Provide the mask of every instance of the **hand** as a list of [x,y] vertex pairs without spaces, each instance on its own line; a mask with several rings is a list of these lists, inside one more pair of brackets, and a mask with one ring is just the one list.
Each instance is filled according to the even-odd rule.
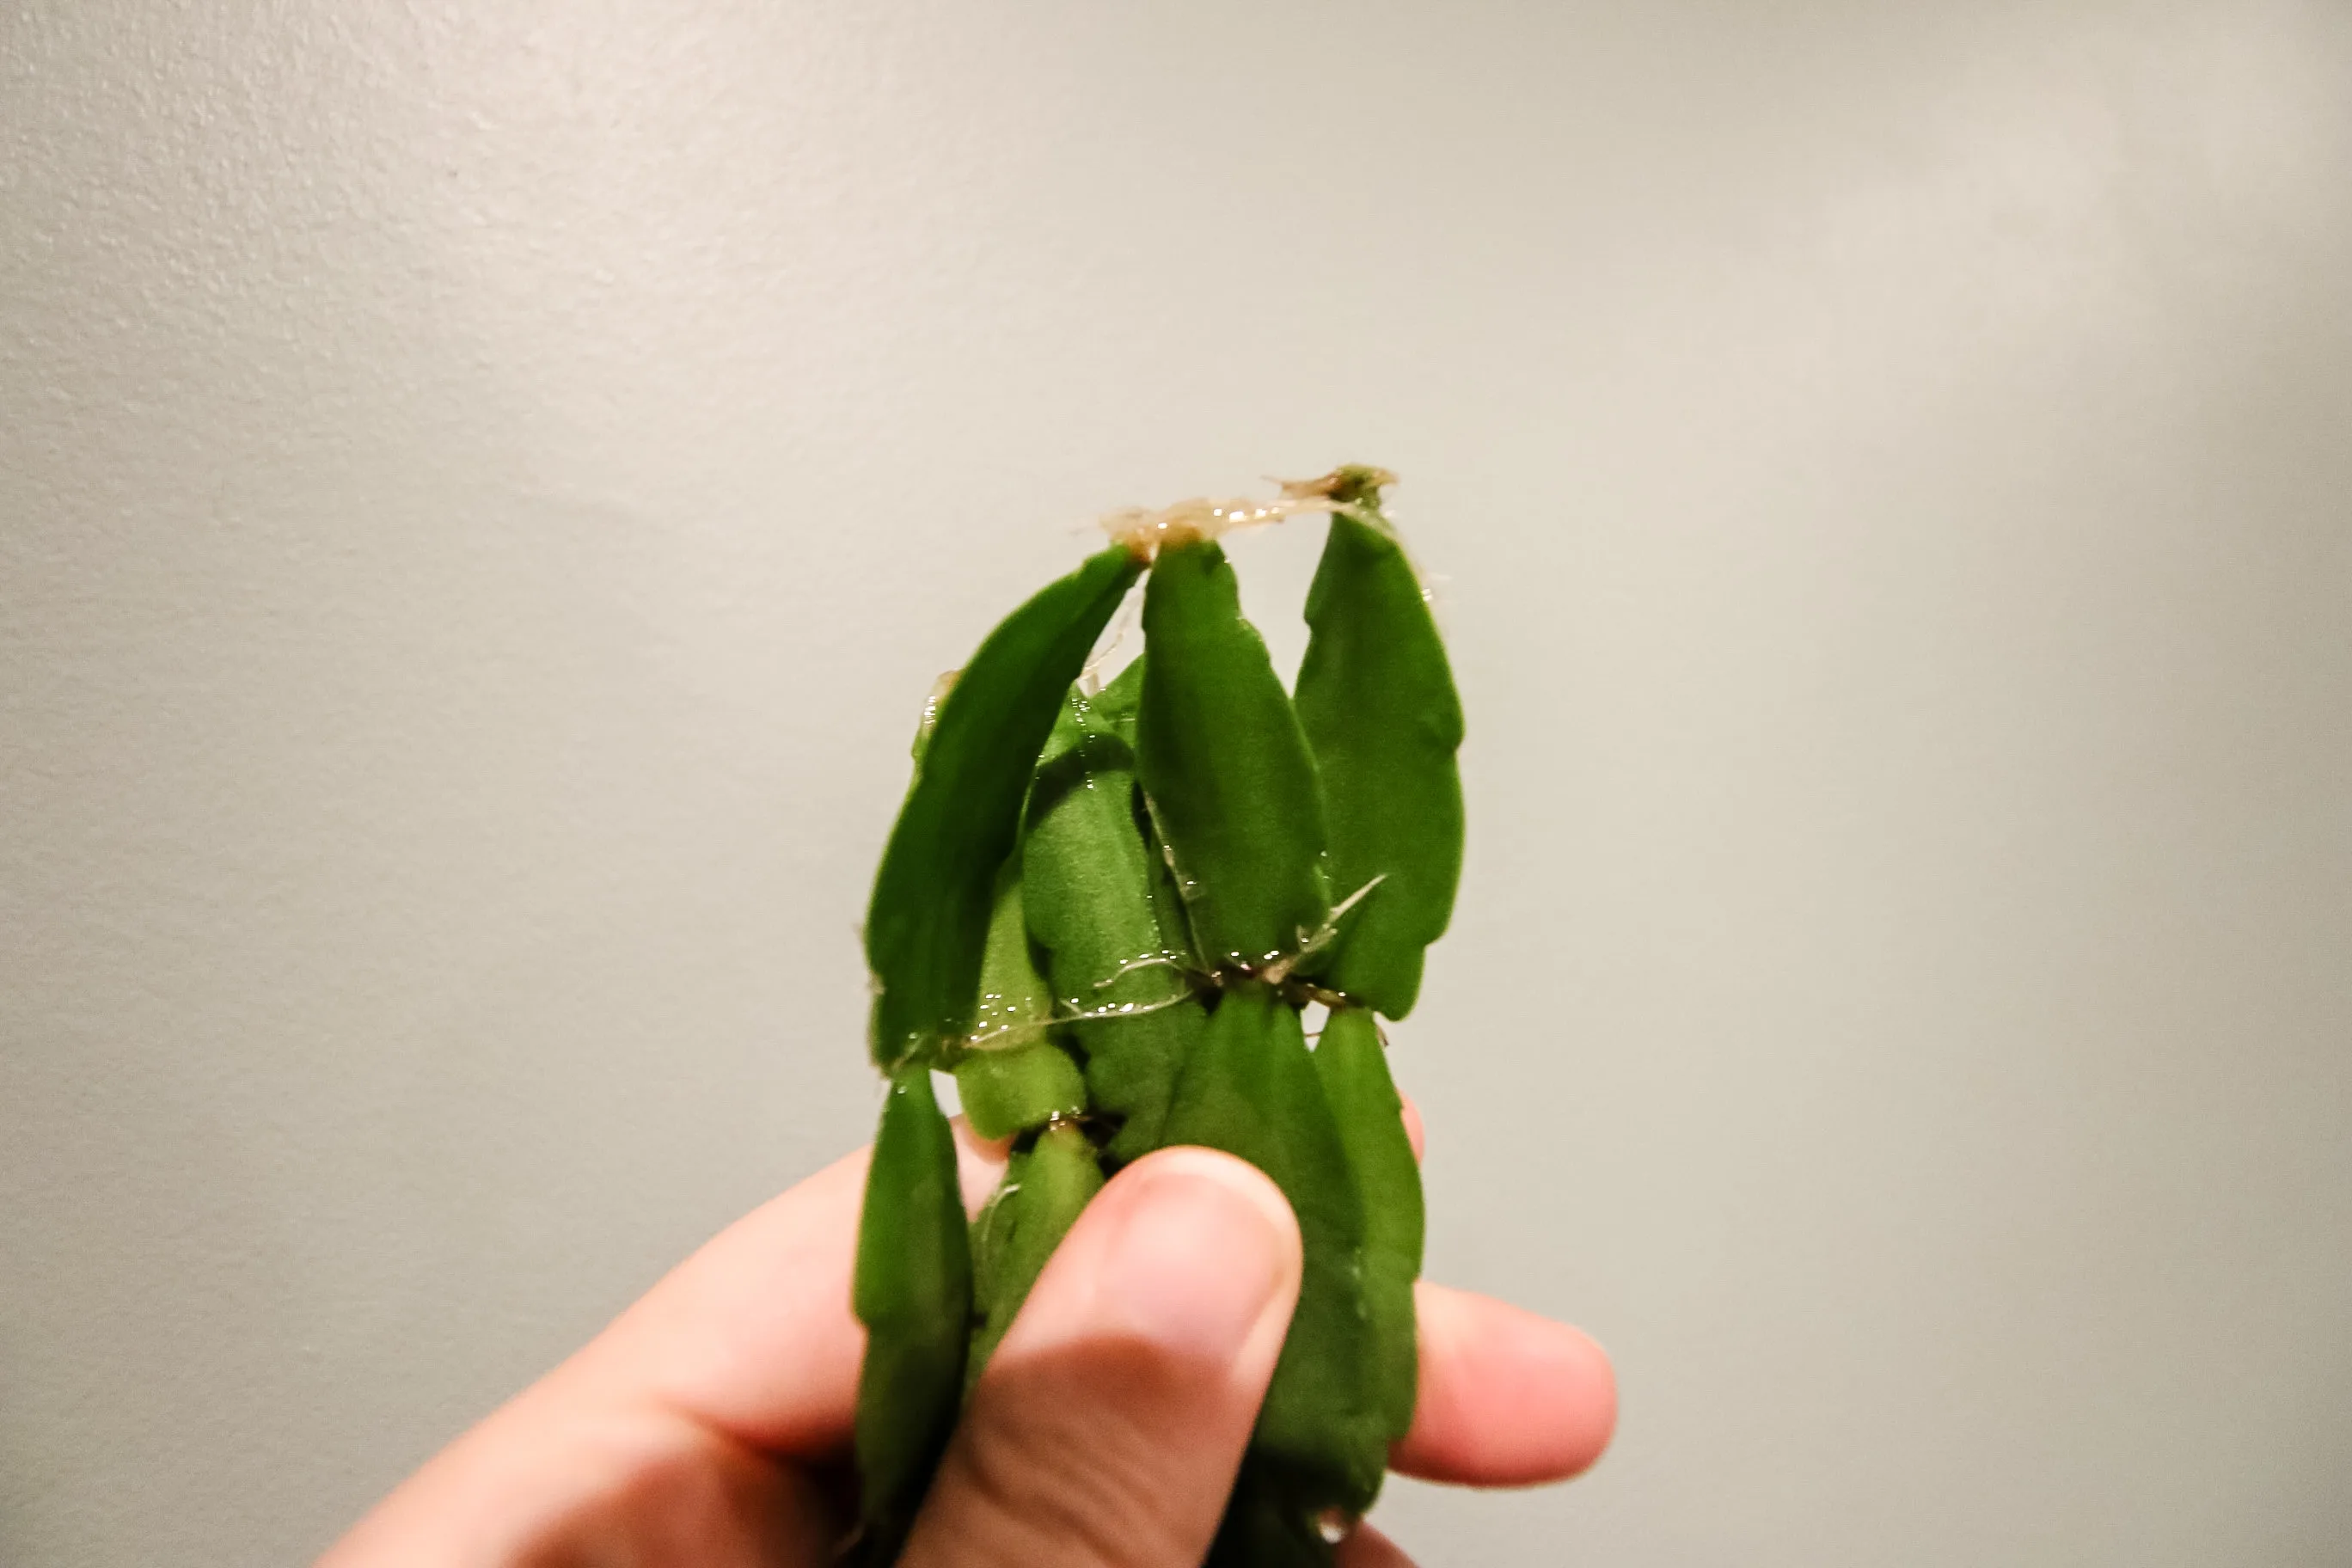
[[[861,1150],[772,1201],[709,1242],[582,1351],[436,1457],[328,1552],[319,1568],[825,1568],[845,1532],[848,1441],[864,1333],[849,1311],[849,1279],[866,1155]],[[1276,1188],[1247,1163],[1203,1149],[1168,1149],[1124,1169],[1080,1215],[990,1363],[903,1556],[904,1568],[1196,1568],[1209,1544],[1293,1309],[1300,1271],[1297,1223]],[[1494,1300],[1423,1283],[1417,1289],[1422,1364],[1416,1420],[1391,1458],[1402,1473],[1469,1485],[1512,1486],[1564,1479],[1591,1466],[1609,1439],[1616,1408],[1612,1373],[1600,1348],[1580,1333]],[[1003,1172],[1004,1146],[975,1141],[958,1121],[966,1201],[975,1208]],[[1367,1526],[1340,1547],[1342,1568],[1410,1568],[1397,1548]]]

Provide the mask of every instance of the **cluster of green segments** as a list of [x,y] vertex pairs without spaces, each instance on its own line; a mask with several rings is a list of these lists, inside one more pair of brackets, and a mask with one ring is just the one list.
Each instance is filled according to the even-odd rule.
[[[1297,1308],[1210,1563],[1215,1568],[1330,1563],[1334,1529],[1367,1510],[1413,1409],[1418,1369],[1412,1300],[1424,1224],[1419,1179],[1375,1016],[1403,1017],[1420,989],[1423,948],[1446,927],[1461,865],[1460,705],[1418,578],[1380,508],[1380,470],[1349,468],[1293,491],[1328,501],[1330,532],[1305,608],[1312,637],[1293,694],[1284,691],[1214,538],[1181,525],[1112,545],[1033,597],[994,629],[925,720],[913,781],[878,869],[865,936],[876,987],[871,1047],[890,1083],[866,1190],[853,1302],[868,1335],[856,1419],[866,1563],[895,1561],[970,1390],[1055,1247],[1111,1172],[1157,1147],[1204,1144],[1250,1160],[1276,1182],[1298,1215],[1306,1265]],[[1015,1140],[1003,1186],[969,1226],[960,1200],[954,1139],[931,1090],[932,1069],[953,1070],[966,1115],[980,1134]],[[1099,692],[1077,685],[1105,624],[1143,573],[1144,654]],[[1309,1002],[1330,1009],[1312,1049],[1301,1024]]]

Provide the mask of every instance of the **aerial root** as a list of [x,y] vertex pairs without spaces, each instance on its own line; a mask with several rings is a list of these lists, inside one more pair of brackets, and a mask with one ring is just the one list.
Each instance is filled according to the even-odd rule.
[[1354,501],[1337,499],[1343,493],[1352,497],[1365,486],[1394,483],[1394,476],[1384,470],[1357,467],[1339,468],[1313,479],[1276,481],[1279,494],[1269,502],[1194,497],[1160,509],[1128,508],[1108,514],[1100,521],[1105,531],[1139,559],[1150,562],[1160,549],[1214,540],[1234,530],[1278,522],[1296,515],[1344,510],[1363,516]]

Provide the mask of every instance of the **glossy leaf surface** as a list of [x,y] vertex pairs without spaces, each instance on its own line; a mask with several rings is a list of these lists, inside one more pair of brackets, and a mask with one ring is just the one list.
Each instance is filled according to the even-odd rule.
[[973,1229],[979,1318],[964,1379],[967,1392],[978,1378],[1056,1247],[1105,1181],[1095,1149],[1077,1127],[1063,1124],[1046,1128],[1028,1149],[1015,1152],[1009,1159],[1004,1179]]
[[1334,1009],[1311,1057],[1364,1205],[1363,1284],[1372,1332],[1384,1431],[1392,1440],[1409,1429],[1416,1401],[1419,1366],[1412,1286],[1421,1270],[1424,1226],[1423,1196],[1419,1173],[1376,1019],[1367,1008]]
[[1025,918],[1021,855],[1016,851],[1007,857],[998,870],[969,1035],[962,1043],[980,1049],[1003,1048],[1040,1040],[1051,1025],[1055,1009],[1049,983],[1035,965]]
[[1319,766],[1328,824],[1330,886],[1335,900],[1371,888],[1339,921],[1335,944],[1312,965],[1323,983],[1392,1018],[1409,1013],[1420,988],[1425,946],[1443,933],[1449,921],[1462,864],[1464,812],[1456,757],[1465,727],[1445,653],[1416,574],[1395,539],[1378,525],[1341,512],[1335,514],[1305,611],[1312,634],[1297,680],[1296,710]]
[[1040,1126],[1055,1118],[1076,1118],[1089,1109],[1085,1084],[1077,1063],[1054,1040],[1041,1039],[1024,1046],[967,1052],[959,1059],[955,1073],[962,1110],[974,1131],[984,1138],[1002,1138]]
[[973,1129],[984,1137],[1002,1137],[1041,1125],[1053,1117],[1082,1115],[1087,1104],[1079,1068],[1055,1037],[1053,998],[1047,979],[1037,969],[1026,924],[1021,855],[1016,848],[999,870],[971,1029],[961,1048],[950,1052],[963,1111]]
[[1276,990],[1259,982],[1229,984],[1181,1077],[1163,1141],[1223,1149],[1260,1167],[1279,1185],[1298,1219],[1305,1257],[1300,1295],[1253,1439],[1253,1451],[1288,1505],[1307,1519],[1326,1506],[1360,1514],[1379,1490],[1387,1448],[1370,1321],[1361,1285],[1366,1218],[1345,1147],[1306,1045],[1298,1014]]
[[891,1079],[869,1167],[857,1242],[851,1304],[867,1335],[857,1394],[854,1434],[869,1562],[887,1563],[895,1558],[948,1441],[958,1413],[972,1301],[970,1244],[958,1181],[954,1136],[934,1097],[927,1066],[903,1066]]
[[1138,773],[1160,832],[1172,852],[1181,893],[1203,958],[1221,966],[1253,970],[1297,951],[1323,926],[1328,906],[1322,868],[1325,821],[1315,766],[1297,717],[1257,633],[1241,615],[1235,575],[1218,545],[1201,542],[1161,549],[1146,590],[1143,616],[1148,649],[1137,728]]
[[1115,1160],[1129,1160],[1155,1147],[1180,1065],[1206,1019],[1185,970],[1191,957],[1168,948],[1150,846],[1139,816],[1130,736],[1142,668],[1135,665],[1093,700],[1073,692],[1048,743],[1033,790],[1023,852],[1024,897],[1030,933],[1046,952],[1046,969],[1063,1016],[1087,1015],[1060,1026],[1078,1047],[1094,1110],[1120,1121],[1109,1148]]
[[1113,546],[1041,591],[992,632],[941,700],[913,783],[883,854],[868,910],[864,939],[877,991],[869,1032],[872,1055],[887,1070],[908,1059],[927,1060],[970,1028],[998,869],[1014,847],[1030,776],[1066,691],[1140,566],[1123,547]]

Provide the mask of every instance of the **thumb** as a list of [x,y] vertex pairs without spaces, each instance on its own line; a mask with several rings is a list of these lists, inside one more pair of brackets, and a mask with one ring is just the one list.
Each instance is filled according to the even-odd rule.
[[1296,1219],[1274,1183],[1242,1161],[1206,1149],[1184,1148],[1154,1152],[1121,1172],[1086,1209],[1053,1257],[984,1372],[901,1559],[908,1568],[1195,1568],[1207,1552],[1280,1349],[1299,1286],[1300,1249]]

